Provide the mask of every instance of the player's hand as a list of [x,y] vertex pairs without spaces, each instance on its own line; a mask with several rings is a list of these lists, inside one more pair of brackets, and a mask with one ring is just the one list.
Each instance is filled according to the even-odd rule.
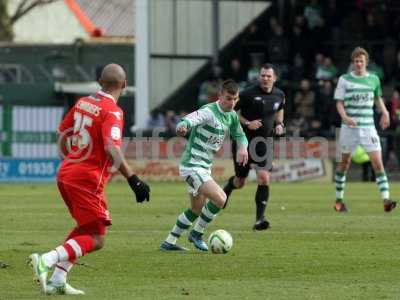
[[257,119],[257,120],[250,121],[249,125],[246,127],[251,130],[256,130],[262,126],[262,124],[261,119]]
[[285,128],[283,124],[281,122],[279,125],[278,123],[275,127],[275,135],[280,136],[284,134]]
[[179,125],[176,129],[176,134],[179,136],[184,136],[182,137],[186,136],[188,130],[186,125],[184,124]]
[[136,175],[131,175],[127,180],[131,188],[135,194],[136,196],[136,201],[141,204],[144,200],[149,201],[150,199],[150,187],[144,182],[139,179]]
[[237,161],[240,165],[245,166],[248,162],[248,154],[247,147],[243,147],[243,146],[239,148],[237,152]]
[[380,120],[380,125],[383,130],[389,127],[390,123],[390,120],[389,113],[385,112],[386,113],[382,113]]
[[357,122],[353,119],[349,117],[345,117],[344,119],[343,117],[343,122],[348,126],[352,128],[356,126],[357,126]]

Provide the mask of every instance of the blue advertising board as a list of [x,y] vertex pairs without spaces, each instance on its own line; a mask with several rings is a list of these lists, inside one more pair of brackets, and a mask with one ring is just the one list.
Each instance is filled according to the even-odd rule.
[[58,159],[0,159],[0,182],[7,182],[11,183],[16,182],[51,182],[55,181],[56,175],[61,161]]

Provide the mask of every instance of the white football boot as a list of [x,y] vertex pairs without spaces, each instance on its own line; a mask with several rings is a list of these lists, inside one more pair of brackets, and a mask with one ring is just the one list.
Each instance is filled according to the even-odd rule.
[[73,288],[72,286],[67,283],[58,285],[50,281],[48,283],[47,281],[46,289],[45,293],[49,295],[84,295],[85,293],[84,291]]

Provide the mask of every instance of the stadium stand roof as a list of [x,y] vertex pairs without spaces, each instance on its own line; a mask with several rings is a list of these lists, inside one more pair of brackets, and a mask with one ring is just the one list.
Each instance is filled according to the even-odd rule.
[[133,37],[135,33],[134,24],[134,0],[120,0],[116,1],[102,0],[65,0],[66,3],[78,19],[87,32],[92,36],[97,37],[101,36],[108,37]]

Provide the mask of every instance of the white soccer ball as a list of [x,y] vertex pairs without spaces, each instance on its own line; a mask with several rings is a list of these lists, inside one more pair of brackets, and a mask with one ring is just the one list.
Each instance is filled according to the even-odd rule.
[[217,254],[224,254],[226,253],[232,248],[233,244],[233,240],[231,235],[227,231],[220,229],[211,233],[208,240],[209,249],[210,248],[212,253]]

